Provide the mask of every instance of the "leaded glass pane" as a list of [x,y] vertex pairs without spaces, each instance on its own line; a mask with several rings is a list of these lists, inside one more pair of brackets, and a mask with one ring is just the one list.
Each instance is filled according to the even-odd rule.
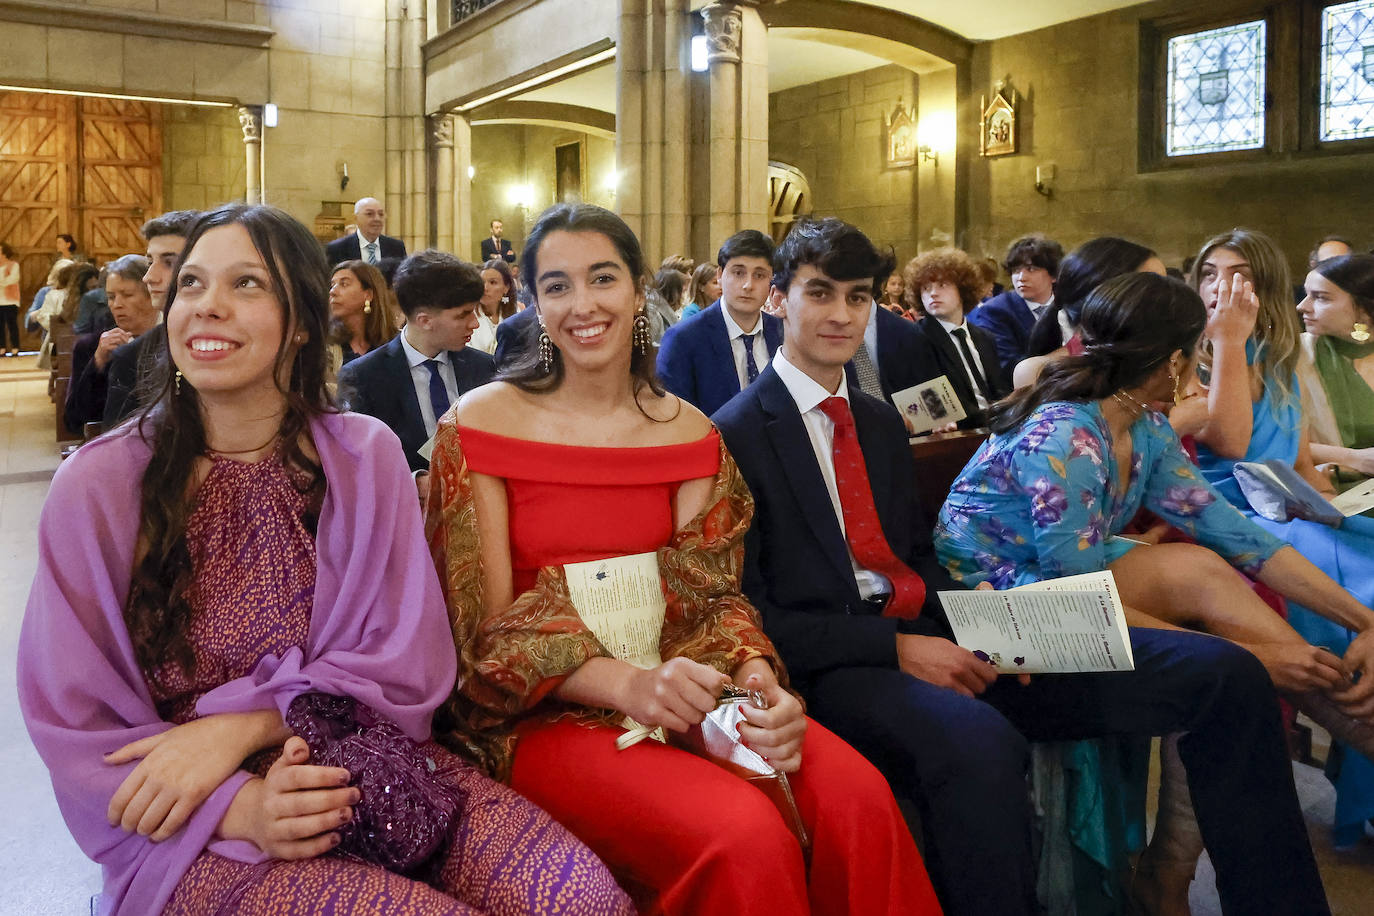
[[1374,0],[1358,0],[1324,8],[1322,15],[1321,123],[1320,140],[1341,140],[1374,136]]
[[1262,20],[1174,37],[1168,41],[1166,153],[1171,156],[1263,147],[1265,140],[1265,56],[1266,24]]

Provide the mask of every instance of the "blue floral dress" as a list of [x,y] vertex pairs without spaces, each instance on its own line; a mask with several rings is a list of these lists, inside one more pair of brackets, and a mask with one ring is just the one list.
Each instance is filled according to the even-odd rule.
[[1110,429],[1097,403],[1050,402],[1035,410],[1018,430],[990,438],[959,475],[940,513],[935,535],[936,553],[955,579],[971,586],[988,580],[998,590],[1050,578],[1103,570],[1136,544],[1117,536],[1144,506],[1251,575],[1284,543],[1246,518],[1198,474],[1164,415],[1148,411],[1131,427],[1132,451],[1129,481],[1120,480]]

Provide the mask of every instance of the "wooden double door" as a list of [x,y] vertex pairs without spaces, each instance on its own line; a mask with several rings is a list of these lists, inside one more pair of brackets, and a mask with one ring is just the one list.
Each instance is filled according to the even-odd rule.
[[162,106],[157,103],[24,92],[0,92],[0,238],[13,248],[22,267],[23,308],[42,285],[56,255],[56,236],[62,232],[75,236],[82,254],[98,263],[146,249],[139,230],[145,220],[162,212]]

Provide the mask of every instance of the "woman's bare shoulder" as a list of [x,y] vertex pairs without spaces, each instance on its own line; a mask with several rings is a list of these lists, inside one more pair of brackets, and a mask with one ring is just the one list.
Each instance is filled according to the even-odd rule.
[[665,442],[676,444],[695,441],[707,436],[713,427],[709,419],[697,407],[670,392],[651,400],[641,399],[641,405],[645,413],[658,423],[662,424],[660,432]]
[[521,415],[528,407],[528,396],[517,387],[505,382],[498,381],[486,384],[472,390],[463,395],[456,408],[456,419],[461,426],[491,432],[501,432],[509,429],[513,417]]

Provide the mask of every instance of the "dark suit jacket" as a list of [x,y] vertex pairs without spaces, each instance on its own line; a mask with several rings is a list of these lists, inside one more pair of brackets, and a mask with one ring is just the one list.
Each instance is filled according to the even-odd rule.
[[500,249],[498,253],[496,241],[488,237],[482,240],[480,248],[482,262],[498,257],[509,263],[515,263],[516,257],[512,244],[505,238],[500,239]]
[[111,430],[141,407],[141,386],[153,373],[166,348],[166,327],[161,323],[115,350],[107,366],[107,385],[103,421],[104,430]]
[[[331,242],[325,248],[327,259],[331,267],[344,261],[362,259],[361,245],[359,237],[355,231]],[[382,235],[379,239],[379,259],[390,258],[404,259],[407,254],[404,243],[398,239]]]
[[[940,362],[942,374],[946,375],[960,400],[967,417],[959,423],[960,429],[970,429],[986,425],[986,418],[978,408],[975,384],[966,371],[956,342],[945,328],[933,316],[925,316],[919,323],[920,331],[931,341]],[[993,401],[1009,395],[1012,386],[1000,363],[995,344],[990,334],[978,326],[970,324],[968,328],[971,347],[977,351]]]
[[967,321],[985,330],[992,336],[1003,371],[1010,379],[1016,364],[1026,357],[1030,333],[1035,321],[1034,315],[1024,299],[1013,290],[1008,290],[981,304],[967,314]]
[[106,399],[109,363],[104,370],[98,369],[92,358],[99,344],[101,333],[87,333],[78,336],[73,345],[71,360],[72,379],[67,394],[64,410],[66,428],[80,435],[86,422],[102,422]]
[[[667,329],[661,341],[657,361],[657,372],[668,390],[691,403],[709,416],[740,392],[740,383],[724,318],[722,301],[718,300],[713,305]],[[781,319],[761,312],[763,334],[770,358],[782,343],[783,331]]]
[[537,321],[537,312],[531,305],[500,322],[496,329],[496,347],[494,353],[494,362],[498,370],[504,370],[524,352],[529,326]]
[[[339,386],[341,395],[350,410],[376,417],[388,425],[400,440],[411,471],[426,470],[429,464],[416,452],[428,439],[405,352],[399,335],[386,344],[352,361],[339,372]],[[449,352],[460,395],[491,380],[494,373],[494,364],[491,356],[472,347]]]
[[[911,322],[879,306],[875,315],[878,354],[877,363],[879,376],[885,396],[890,401],[893,394],[937,377],[944,371],[931,344]],[[852,361],[845,366],[851,390],[859,390],[857,375]]]
[[[764,625],[794,680],[802,682],[830,669],[852,666],[896,667],[897,620],[871,613],[861,602],[844,541],[799,411],[781,379],[770,365],[754,383],[712,416],[754,497],[756,513],[745,540],[744,592],[762,615]],[[913,463],[904,424],[893,407],[850,388],[850,402],[881,526],[895,555],[912,567],[926,583],[927,597],[919,619],[901,624],[901,631],[943,636],[949,632],[936,591],[959,588],[934,558],[930,522],[915,496]]]

